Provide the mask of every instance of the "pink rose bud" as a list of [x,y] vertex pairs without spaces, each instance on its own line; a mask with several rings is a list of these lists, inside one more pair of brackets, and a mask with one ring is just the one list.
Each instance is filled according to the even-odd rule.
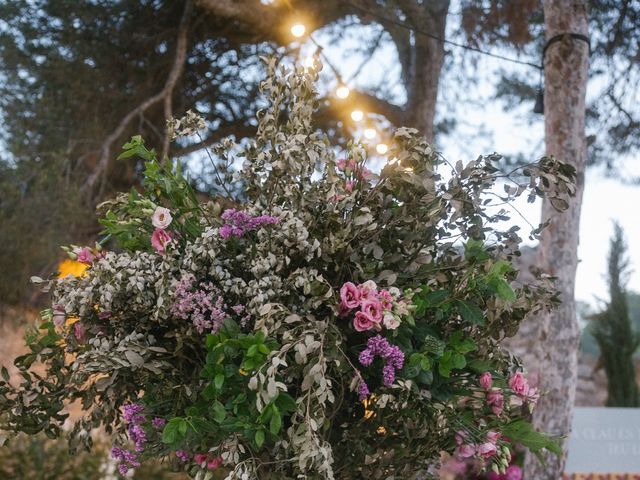
[[494,444],[489,442],[486,442],[478,446],[477,453],[484,458],[489,458],[493,456],[497,453],[497,449],[495,445]]
[[199,465],[200,465],[207,461],[208,457],[208,455],[206,454],[198,453],[194,455],[194,462]]
[[500,389],[494,389],[487,393],[486,400],[492,411],[496,416],[500,416],[503,410],[504,406],[504,397]]
[[208,461],[207,465],[207,469],[211,470],[215,470],[216,469],[221,465],[223,461],[222,457],[218,457],[216,458]]
[[465,444],[457,447],[454,453],[455,457],[460,459],[465,458],[469,458],[475,455],[476,451],[476,447],[473,445],[469,444]]
[[501,435],[501,433],[493,431],[489,431],[488,433],[487,431],[486,437],[487,441],[491,443],[496,444],[499,439],[500,439]]
[[156,252],[162,255],[166,249],[166,245],[170,242],[172,238],[170,234],[166,231],[160,228],[156,228],[151,237],[151,243]]
[[355,316],[353,323],[355,330],[361,332],[370,330],[374,328],[378,323],[367,314],[360,311],[355,314]]
[[485,372],[480,375],[479,379],[479,383],[482,388],[486,390],[490,389],[492,385],[492,377],[491,373],[487,372]]
[[509,386],[517,395],[522,396],[526,396],[529,389],[528,383],[522,372],[517,372],[511,376],[508,382]]

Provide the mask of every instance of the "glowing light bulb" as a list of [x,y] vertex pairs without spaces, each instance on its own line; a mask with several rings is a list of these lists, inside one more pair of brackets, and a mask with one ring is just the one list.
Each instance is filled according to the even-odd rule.
[[351,113],[351,117],[353,121],[357,122],[361,121],[364,117],[364,113],[360,110],[353,110]]
[[378,154],[383,155],[388,152],[388,145],[387,145],[383,143],[379,143],[376,147],[376,150]]
[[304,36],[306,29],[305,25],[301,24],[302,23],[297,23],[292,26],[290,30],[292,35],[297,38]]
[[375,138],[377,134],[376,130],[373,128],[366,128],[363,133],[365,138],[370,140]]
[[350,93],[350,89],[345,85],[340,85],[336,90],[336,96],[341,99],[344,99],[348,97]]

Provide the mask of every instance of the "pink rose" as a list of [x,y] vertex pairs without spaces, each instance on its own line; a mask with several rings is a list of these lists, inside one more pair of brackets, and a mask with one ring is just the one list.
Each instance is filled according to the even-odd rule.
[[457,445],[461,445],[463,444],[465,439],[468,437],[468,433],[462,430],[460,430],[455,433],[455,440]]
[[522,372],[517,372],[511,376],[508,382],[509,386],[517,395],[522,396],[526,396],[529,389],[528,383]]
[[361,310],[372,318],[374,321],[379,322],[382,320],[383,315],[383,311],[381,303],[376,299],[366,299],[361,302]]
[[494,444],[489,442],[486,442],[480,445],[479,445],[477,449],[477,453],[484,458],[489,458],[493,456],[497,453],[497,449],[495,445]]
[[172,238],[170,234],[166,231],[160,228],[156,228],[151,237],[151,243],[156,252],[162,255],[165,251],[167,244],[171,242]]
[[95,257],[91,250],[87,247],[82,247],[74,249],[74,253],[75,253],[77,257],[77,261],[81,263],[90,264],[94,261]]
[[383,321],[383,325],[388,329],[393,330],[398,328],[400,324],[400,322],[398,318],[393,314],[389,312],[384,313]]
[[346,282],[341,288],[340,292],[341,304],[344,308],[348,309],[352,309],[357,308],[360,304],[360,292],[358,288],[354,284],[350,282]]
[[86,328],[82,322],[76,322],[74,325],[74,335],[78,342],[83,343],[86,339]]
[[476,451],[476,447],[474,445],[470,444],[464,444],[458,446],[455,451],[454,454],[457,458],[469,458],[475,455]]
[[221,456],[219,457],[218,457],[208,461],[207,465],[207,469],[211,470],[215,470],[216,469],[222,464],[223,460]]
[[487,372],[485,372],[480,375],[479,379],[479,383],[482,388],[486,390],[490,389],[492,385],[492,377],[491,373]]
[[376,326],[377,324],[369,315],[361,311],[360,311],[355,314],[355,317],[353,323],[355,330],[361,332],[370,330]]
[[504,397],[500,389],[494,389],[487,393],[486,399],[488,406],[490,406],[492,411],[496,416],[500,416],[503,410],[504,406]]
[[376,283],[370,280],[358,286],[360,294],[360,300],[371,299],[375,299],[377,296],[377,287]]
[[199,465],[207,461],[208,455],[206,454],[200,453],[198,453],[194,455],[194,462]]
[[486,437],[487,441],[491,443],[496,444],[499,439],[500,439],[501,435],[501,433],[493,431],[489,431],[488,433],[487,431]]

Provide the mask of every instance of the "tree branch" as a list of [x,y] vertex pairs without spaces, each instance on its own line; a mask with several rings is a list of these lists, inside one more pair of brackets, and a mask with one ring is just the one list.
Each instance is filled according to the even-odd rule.
[[185,156],[208,147],[231,135],[235,135],[236,139],[249,137],[254,135],[256,131],[256,127],[251,125],[247,125],[240,122],[233,122],[222,126],[211,132],[209,136],[199,142],[176,149],[171,151],[171,154],[176,157]]
[[[93,171],[82,186],[81,191],[85,194],[91,194],[97,183],[108,167],[111,159],[113,143],[121,137],[132,120],[152,106],[165,99],[165,116],[167,111],[166,97],[171,97],[178,79],[183,72],[186,59],[188,26],[191,14],[192,7],[191,0],[186,0],[184,10],[179,24],[174,61],[164,86],[160,92],[144,101],[126,115],[111,134],[104,141],[101,148],[99,161]],[[168,104],[168,110],[172,109],[170,100]]]

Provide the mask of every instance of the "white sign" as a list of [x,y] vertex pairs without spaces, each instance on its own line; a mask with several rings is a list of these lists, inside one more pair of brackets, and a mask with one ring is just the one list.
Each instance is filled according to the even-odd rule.
[[568,444],[568,454],[565,473],[640,473],[640,409],[632,408],[577,407],[574,411],[571,433]]

